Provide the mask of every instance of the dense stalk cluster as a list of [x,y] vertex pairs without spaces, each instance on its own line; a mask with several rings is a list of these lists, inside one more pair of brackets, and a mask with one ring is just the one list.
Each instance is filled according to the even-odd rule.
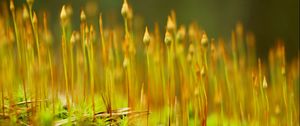
[[47,14],[37,12],[32,8],[34,0],[27,0],[27,4],[21,7],[15,7],[14,1],[10,0],[9,10],[0,16],[0,90],[1,94],[0,125],[5,123],[13,125],[63,125],[67,124],[120,125],[203,125],[299,125],[299,56],[290,62],[286,62],[284,42],[280,41],[269,52],[268,60],[257,58],[255,46],[255,36],[251,33],[245,33],[242,25],[238,23],[232,32],[230,40],[214,39],[194,22],[187,26],[177,24],[176,14],[173,10],[168,17],[163,32],[157,23],[152,27],[135,28],[133,10],[127,0],[124,0],[120,13],[124,20],[124,27],[105,28],[102,17],[106,14],[99,14],[99,21],[95,24],[89,22],[84,10],[80,10],[80,29],[73,29],[71,18],[73,14],[71,5],[62,6],[60,16],[60,28],[61,37],[54,40],[52,33],[48,27]]

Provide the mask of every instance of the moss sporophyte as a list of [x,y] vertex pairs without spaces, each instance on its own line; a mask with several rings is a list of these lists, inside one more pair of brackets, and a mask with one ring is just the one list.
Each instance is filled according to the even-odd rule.
[[[139,16],[135,16],[134,9],[129,0],[124,0],[118,9],[118,16],[123,18],[124,24],[113,24],[111,15],[107,13],[102,13],[91,15],[92,5],[79,10],[68,3],[59,7],[61,13],[53,13],[36,9],[38,5],[34,0],[27,0],[23,4],[14,4],[18,1],[10,0],[1,8],[0,21],[0,92],[1,98],[0,125],[150,125],[214,125],[299,125],[299,55],[292,60],[287,61],[284,41],[278,40],[276,45],[270,49],[267,58],[261,58],[256,52],[255,33],[245,31],[243,26],[240,22],[229,33],[228,39],[214,38],[212,32],[207,32],[194,22],[189,25],[179,24],[174,10],[165,19],[164,26],[160,26],[159,23],[147,24],[142,21]],[[58,18],[60,25],[49,26],[50,18]]]

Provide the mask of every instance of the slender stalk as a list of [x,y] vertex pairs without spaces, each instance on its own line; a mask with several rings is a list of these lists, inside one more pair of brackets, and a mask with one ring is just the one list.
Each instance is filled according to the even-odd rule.
[[[20,44],[20,40],[18,27],[16,21],[16,17],[15,10],[11,8],[11,13],[12,15],[14,28],[15,34],[17,45],[18,60],[19,64],[21,61],[21,50],[20,47],[21,49]],[[12,2],[11,4],[13,4]]]
[[82,69],[84,69],[83,74],[83,98],[85,102],[86,98],[86,85],[85,87],[86,83],[87,69],[87,60],[86,62],[87,57],[86,54],[87,56],[86,51],[86,44],[85,44],[87,40],[85,31],[86,27],[86,23],[83,21],[85,21],[84,19],[81,23],[81,33],[82,43],[81,43],[83,55],[84,68]]
[[94,99],[95,101],[94,86],[94,56],[93,51],[94,53],[93,48],[93,42],[91,41],[89,42],[90,46],[88,49],[89,66],[90,68],[90,84],[91,88],[90,86],[91,90],[90,88],[91,91],[92,103],[93,119],[95,122],[95,103]]
[[[25,55],[25,60],[26,68],[25,66],[27,73],[26,72],[27,76],[26,82],[29,84],[31,84],[30,71],[30,61],[29,57],[30,53],[29,55],[30,51],[31,50],[27,49],[24,51],[25,53],[24,57]],[[34,109],[36,109],[36,104],[35,107]]]
[[204,118],[202,122],[202,125],[206,125],[207,117],[208,105],[207,96],[205,83],[203,79],[199,80],[201,84],[201,82],[202,82],[201,86],[202,84],[202,88],[204,97],[204,116],[203,114]]
[[170,47],[167,47],[168,54],[167,58],[168,56],[168,81],[167,79],[169,94],[169,123],[168,125],[170,126],[171,124],[171,117],[172,111],[171,113],[172,109],[172,96],[171,81],[171,75],[170,73],[172,72],[171,68],[172,70],[171,65],[172,63],[171,62],[172,58],[171,60],[171,51]]
[[[147,108],[148,112],[150,112],[150,104],[149,106],[150,102],[150,86],[151,88],[150,83],[150,76],[151,78],[150,73],[150,65],[149,61],[150,63],[149,58],[149,47],[147,47],[147,55],[146,53],[147,57],[147,64],[148,76],[148,80],[147,95],[148,99]],[[149,114],[147,114],[147,126],[149,125],[149,121],[148,123],[149,119]]]
[[[1,98],[2,104],[2,110],[3,114],[2,112],[3,116],[4,118],[5,116],[5,109],[4,96],[4,92],[3,87],[4,89],[4,83],[2,83],[2,79],[1,80],[1,96],[2,100]],[[2,76],[0,77],[2,78]]]
[[[39,66],[41,61],[40,58],[41,60],[40,55],[39,41],[38,37],[37,26],[34,25],[36,25],[35,23],[37,22],[34,22],[34,18],[35,18],[37,17],[33,17],[37,15],[33,15],[32,10],[33,12],[32,7],[32,5],[28,5],[28,7],[30,19],[31,24],[33,33],[34,35],[34,40],[35,38],[37,53]],[[36,18],[35,20],[37,20]]]
[[100,14],[99,19],[99,23],[100,35],[101,39],[102,51],[102,55],[104,59],[103,58],[104,62],[105,64],[106,62],[106,58],[104,57],[108,56],[106,54],[106,47],[105,42],[103,29],[102,14]]
[[21,75],[20,75],[22,79],[23,89],[24,98],[26,102],[26,107],[28,110],[27,98],[26,89],[26,85],[24,81],[24,78],[22,74],[23,72],[23,68],[21,68],[22,56],[21,54],[20,39],[18,27],[16,21],[16,16],[15,12],[14,5],[13,1],[11,0],[10,7],[11,5],[11,13],[12,15],[14,28],[15,34],[17,45],[18,61],[19,68],[21,71]]
[[63,61],[64,75],[65,81],[66,93],[65,93],[67,101],[67,108],[69,113],[70,111],[70,107],[69,92],[69,88],[68,79],[67,64],[67,56],[66,52],[67,54],[66,50],[67,52],[66,47],[67,49],[66,45],[67,47],[66,38],[65,28],[63,25],[62,30],[63,34],[62,41],[62,51]]
[[55,113],[55,100],[56,94],[54,86],[54,75],[53,70],[52,59],[50,50],[48,48],[48,57],[50,70],[51,82],[52,96],[52,109],[54,115]]
[[[127,74],[128,80],[127,90],[128,96],[128,107],[131,107],[130,102],[131,98],[130,100],[130,85],[132,84],[132,80],[131,76],[132,72],[131,74],[132,59],[130,55],[130,53],[128,57],[129,57],[128,61],[129,59],[130,64],[128,64],[127,68],[127,72],[128,76]],[[125,30],[125,38],[128,43],[129,42],[129,48],[130,47],[132,43],[130,42],[128,41],[132,40],[130,39],[130,35],[128,25],[128,20],[125,16],[124,20]]]
[[[23,90],[25,102],[26,108],[28,111],[29,107],[27,102],[27,98],[26,87],[25,79],[22,77]],[[28,114],[29,114],[29,113],[28,112]]]
[[74,43],[70,43],[70,51],[69,49],[70,53],[70,57],[71,67],[70,65],[71,69],[71,86],[70,89],[71,87],[71,92],[72,102],[74,102],[74,57],[73,53]]
[[[5,116],[5,110],[4,95],[4,83],[3,82],[4,74],[2,70],[0,70],[0,84],[1,88],[0,86],[1,90],[1,104],[2,114],[4,118]],[[2,53],[3,49],[4,48],[0,47],[0,58],[3,59],[3,54]],[[2,68],[2,63],[0,67]]]
[[[37,30],[37,18],[35,14],[33,16],[32,4],[28,4],[29,15],[30,17],[30,21],[33,33],[35,42],[36,43],[36,47],[38,59],[38,65],[40,68],[41,63],[40,52],[38,35]],[[38,99],[38,95],[40,95],[40,96],[42,95],[38,94],[38,86],[36,86],[36,100]],[[41,107],[41,102],[40,105]]]
[[[131,99],[130,94],[132,81],[131,76],[132,76],[131,67],[131,63],[129,63],[127,67],[129,68],[127,68],[127,72],[128,76],[127,74],[128,80],[127,90],[128,96],[128,107],[132,107],[131,106],[130,102],[131,104]],[[131,62],[130,58],[129,57],[129,62]]]
[[[109,77],[110,81],[109,87],[108,92],[109,97],[108,95],[109,99],[109,110],[110,118],[112,118],[112,90],[113,78],[111,77],[113,77],[111,69],[109,69],[110,79]],[[111,125],[113,123],[112,119],[111,121]]]

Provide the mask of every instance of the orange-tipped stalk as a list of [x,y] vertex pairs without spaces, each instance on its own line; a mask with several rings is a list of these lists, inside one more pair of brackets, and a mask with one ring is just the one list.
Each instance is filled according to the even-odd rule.
[[1,77],[0,84],[1,82],[1,96],[2,108],[2,112],[4,118],[5,116],[5,108],[4,95],[4,83],[2,81],[2,75],[3,77],[2,73],[0,77]]
[[54,84],[54,76],[53,69],[52,58],[50,50],[48,48],[48,54],[49,64],[50,70],[51,82],[52,96],[52,109],[54,115],[55,113],[55,102],[56,94]]
[[130,93],[131,89],[130,88],[133,83],[134,85],[134,76],[133,78],[134,73],[135,73],[133,68],[134,64],[134,55],[133,55],[135,51],[134,43],[133,42],[132,35],[129,28],[131,19],[133,18],[133,14],[132,9],[128,4],[127,0],[124,0],[121,10],[121,13],[124,19],[125,33],[125,41],[124,43],[125,47],[125,51],[124,49],[125,56],[124,60],[123,65],[124,66],[124,64],[128,64],[125,67],[126,68],[127,84],[128,102],[128,106],[131,107],[131,100]]
[[55,100],[57,93],[55,91],[54,82],[55,84],[54,79],[54,74],[53,63],[52,59],[53,59],[52,53],[50,47],[51,49],[51,37],[48,29],[47,16],[46,11],[43,15],[43,23],[45,35],[46,40],[45,38],[45,40],[47,44],[49,44],[47,48],[48,59],[50,71],[51,88],[52,98],[52,113],[55,114]]
[[65,6],[63,6],[61,12],[60,16],[62,25],[62,52],[63,62],[64,74],[65,84],[66,92],[65,92],[67,103],[67,107],[69,114],[70,112],[70,107],[69,90],[68,74],[67,65],[67,49],[66,32],[66,23],[65,25],[67,17],[67,16],[65,8]]
[[206,33],[205,32],[202,34],[201,43],[201,44],[203,48],[203,56],[204,60],[205,70],[206,72],[208,70],[207,55],[208,43],[209,41]]
[[[150,83],[150,77],[151,79],[150,73],[150,69],[149,56],[149,52],[150,36],[148,30],[148,29],[146,26],[144,35],[143,39],[143,43],[144,43],[146,47],[147,63],[147,69],[148,73],[147,76],[148,74],[147,78],[148,82],[147,80],[148,83],[147,86],[148,84],[147,91],[148,89],[147,94],[148,100],[147,105],[147,109],[149,113],[150,107],[150,86],[151,88]],[[147,113],[147,126],[148,124],[149,116]]]
[[168,67],[168,76],[167,80],[169,92],[169,104],[168,102],[169,106],[169,125],[171,125],[171,120],[172,112],[173,108],[172,110],[173,100],[173,90],[174,80],[175,82],[174,78],[173,73],[174,75],[173,60],[173,55],[174,47],[173,49],[174,42],[172,34],[168,31],[166,31],[165,37],[164,41],[167,47]]
[[128,34],[129,34],[129,22],[132,20],[133,16],[133,11],[131,7],[128,3],[128,0],[124,0],[122,6],[121,10],[121,14],[123,17],[125,25],[125,33]]
[[71,92],[72,102],[74,102],[74,97],[75,99],[74,94],[74,70],[75,72],[74,67],[74,57],[73,53],[74,55],[73,49],[74,51],[74,46],[76,43],[75,44],[76,40],[76,32],[73,32],[70,39],[70,46],[69,50],[70,54],[70,58],[71,66],[70,65],[71,69],[71,85],[70,89],[71,87]]
[[18,61],[20,64],[21,60],[21,53],[20,40],[18,27],[16,21],[16,17],[15,10],[14,1],[12,0],[10,0],[10,8],[13,20],[15,35],[16,40],[17,44],[18,57]]
[[21,72],[22,83],[24,96],[26,107],[28,109],[27,99],[26,86],[25,81],[24,83],[24,78],[22,74],[23,72],[23,68],[21,68],[21,61],[22,63],[21,59],[22,61],[21,50],[20,39],[18,27],[16,21],[16,17],[15,10],[14,1],[12,0],[10,0],[10,8],[13,20],[15,35],[16,40],[17,44],[18,61],[19,68]]
[[39,41],[38,34],[37,17],[35,13],[31,13],[33,12],[32,8],[33,6],[34,0],[27,0],[27,2],[29,13],[30,20],[33,32],[34,38],[35,39],[37,52],[39,66],[41,61],[40,57],[41,59],[40,54]]
[[89,77],[90,75],[90,84],[91,88],[90,86],[92,101],[92,108],[93,116],[93,120],[94,122],[96,118],[95,117],[95,92],[94,87],[95,89],[94,82],[95,84],[94,75],[94,51],[93,46],[94,42],[93,38],[94,34],[94,29],[91,25],[90,29],[89,34],[90,32],[89,37],[88,45],[89,43],[88,53],[89,63],[90,73]]
[[128,104],[127,102],[129,108],[130,106],[130,85],[131,81],[130,76],[131,72],[130,71],[130,61],[127,54],[126,56],[125,54],[123,62],[123,66],[125,70],[125,77],[126,75],[125,80],[126,78],[125,82],[126,81],[127,94]]
[[84,69],[83,74],[83,98],[85,102],[86,99],[86,87],[85,83],[86,85],[87,71],[88,68],[87,64],[86,47],[87,35],[85,31],[86,31],[87,24],[86,23],[86,16],[84,11],[82,10],[80,14],[80,18],[81,22],[80,26],[81,34],[81,41],[82,39],[81,43],[83,55],[84,68],[82,69]]
[[123,17],[125,22],[124,21],[125,27],[125,34],[128,35],[129,35],[129,26],[128,28],[129,24],[128,25],[129,21],[132,17],[132,11],[128,4],[127,0],[124,0],[121,10],[121,13]]
[[99,27],[101,39],[102,52],[103,62],[104,60],[104,65],[106,65],[107,61],[105,60],[107,60],[106,56],[107,58],[106,44],[105,46],[106,43],[105,42],[103,29],[103,25],[102,14],[100,14],[99,19]]

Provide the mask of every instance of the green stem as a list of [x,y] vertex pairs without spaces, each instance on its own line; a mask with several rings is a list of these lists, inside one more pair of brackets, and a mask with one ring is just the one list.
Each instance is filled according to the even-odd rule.
[[126,22],[124,22],[125,28],[125,35],[129,35],[128,22],[128,21],[125,17],[124,21]]
[[55,97],[56,95],[54,87],[54,78],[53,67],[52,63],[51,54],[50,50],[48,48],[48,53],[49,65],[50,69],[51,81],[52,95],[52,104],[53,114],[55,114]]
[[71,62],[70,60],[71,64],[71,91],[72,101],[74,101],[74,64],[73,49],[73,43],[71,43],[70,46],[70,52]]
[[82,49],[83,55],[84,65],[83,80],[83,88],[84,102],[86,98],[86,88],[85,84],[86,82],[85,83],[86,79],[87,67],[87,64],[86,57],[87,59],[86,54],[87,56],[86,51],[86,46],[85,44],[86,40],[85,29],[85,25],[83,22],[82,27]]
[[69,114],[70,112],[70,106],[69,95],[69,91],[68,78],[67,67],[67,63],[66,59],[67,61],[66,46],[67,42],[66,44],[66,37],[65,28],[63,25],[62,29],[63,33],[62,48],[63,64],[64,70],[65,82],[66,92],[67,106]]
[[4,97],[4,92],[3,87],[4,89],[4,83],[1,82],[1,93],[2,101],[2,105],[3,117],[5,117],[5,110]]
[[90,84],[92,99],[92,107],[93,115],[93,119],[95,122],[95,108],[94,93],[94,64],[93,66],[94,61],[92,60],[94,60],[93,51],[93,44],[91,41],[90,45],[91,43],[89,50],[88,49],[89,54],[88,59],[89,57],[90,71],[90,82],[91,86]]
[[18,56],[19,63],[21,63],[21,57],[20,42],[19,33],[18,28],[16,22],[15,14],[16,13],[12,12],[13,21],[15,33],[16,39],[17,44]]
[[[147,57],[147,64],[148,74],[147,81],[148,79],[147,83],[148,81],[148,86],[147,90],[149,90],[147,92],[148,102],[147,106],[148,104],[147,109],[149,113],[150,111],[150,104],[149,106],[150,102],[150,70],[149,55],[149,47],[147,47],[147,55],[146,53]],[[149,121],[148,123],[149,119],[149,114],[147,114],[147,126],[148,126],[148,125]]]
[[40,56],[39,41],[38,36],[37,29],[34,24],[33,21],[32,11],[32,7],[30,6],[29,5],[29,10],[30,20],[32,27],[32,29],[33,31],[36,44],[38,59],[39,66],[41,62],[40,61]]
[[171,125],[171,117],[172,111],[171,113],[172,109],[172,99],[171,101],[172,97],[172,91],[171,86],[172,76],[171,78],[172,69],[171,64],[172,66],[171,51],[172,51],[170,47],[167,47],[168,53],[167,52],[168,58],[168,80],[167,80],[169,92],[169,126]]

